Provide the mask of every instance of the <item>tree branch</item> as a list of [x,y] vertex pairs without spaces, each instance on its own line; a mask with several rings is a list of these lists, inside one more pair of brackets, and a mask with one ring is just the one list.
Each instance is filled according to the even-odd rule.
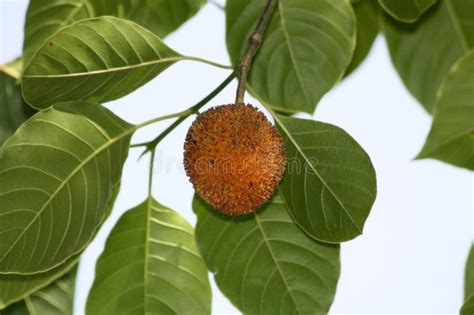
[[236,96],[236,104],[243,103],[245,94],[248,75],[250,70],[253,59],[260,47],[263,41],[263,37],[272,15],[275,8],[277,4],[278,0],[268,0],[265,8],[255,29],[251,35],[249,39],[249,45],[245,54],[242,58],[239,63],[239,81]]

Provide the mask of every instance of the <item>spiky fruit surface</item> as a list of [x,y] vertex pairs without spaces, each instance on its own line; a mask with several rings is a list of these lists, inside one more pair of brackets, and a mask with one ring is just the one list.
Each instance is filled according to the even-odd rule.
[[286,154],[283,141],[277,130],[267,119],[263,113],[251,105],[239,104],[231,104],[214,107],[198,116],[188,131],[185,143],[184,161],[186,172],[197,193],[208,203],[225,214],[232,215],[241,215],[253,212],[266,202],[271,196],[283,177],[286,165]]

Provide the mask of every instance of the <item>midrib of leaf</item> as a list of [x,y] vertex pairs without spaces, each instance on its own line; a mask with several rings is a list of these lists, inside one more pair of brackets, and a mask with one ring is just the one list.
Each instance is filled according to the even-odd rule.
[[119,67],[115,67],[99,70],[90,71],[86,72],[80,72],[68,74],[44,75],[23,75],[23,78],[64,78],[77,77],[89,75],[96,75],[108,73],[112,72],[116,72],[130,70],[142,67],[150,66],[158,64],[163,63],[182,60],[187,60],[190,58],[182,57],[174,57],[164,58],[147,62],[143,62],[138,64]]
[[[84,160],[72,171],[70,175],[65,178],[58,187],[51,195],[42,207],[38,212],[32,219],[28,225],[24,228],[20,234],[8,249],[5,253],[0,260],[1,263],[12,249],[18,242],[23,236],[26,232],[39,217],[48,206],[50,203],[65,186],[78,172],[82,170],[82,168],[104,151],[114,144],[136,131],[139,127],[134,125],[133,127],[114,138],[111,138],[105,143]],[[56,265],[48,269],[43,271],[45,272],[50,270],[56,267]],[[6,272],[5,274],[16,274],[13,272]],[[73,254],[73,255],[78,252],[83,249],[80,249]]]
[[80,72],[69,74],[43,75],[23,75],[23,78],[65,78],[78,77],[82,76],[103,74],[116,72],[130,70],[143,67],[152,66],[157,64],[178,61],[184,60],[189,61],[196,61],[206,63],[218,67],[226,69],[233,69],[227,66],[218,64],[213,62],[195,57],[187,56],[179,56],[173,57],[163,58],[156,60],[125,66],[119,67],[115,67],[99,70],[90,71],[86,72]]
[[[282,29],[285,37],[285,41],[287,45],[291,61],[295,69],[296,76],[298,80],[298,82],[303,92],[306,102],[305,107],[308,108],[308,104],[310,104],[309,98],[306,91],[305,87],[303,85],[303,81],[295,56],[294,52],[291,45],[290,36],[287,27],[287,23],[284,14],[284,10],[282,2],[284,1],[280,0],[278,4],[280,19],[282,25]],[[311,105],[308,110],[311,111]]]
[[[145,251],[144,264],[144,280],[143,284],[144,290],[144,304],[145,314],[148,314],[147,310],[147,301],[148,297],[147,290],[148,285],[149,265],[149,259],[154,256],[150,255],[149,244],[153,242],[158,242],[158,240],[153,239],[150,233],[151,229],[152,217],[152,211],[163,212],[169,212],[165,209],[160,209],[159,207],[153,208],[153,202],[154,200],[151,191],[151,184],[150,186],[150,190],[147,202],[146,229]],[[158,224],[165,225],[169,227],[181,230],[181,228],[177,226],[170,224],[169,225],[164,222],[159,223],[155,221]],[[191,296],[191,298],[197,303],[195,304],[204,309],[207,308],[201,304],[195,297]],[[195,277],[201,284],[205,285],[199,278],[192,273],[186,270],[187,273]],[[198,255],[184,247],[182,247],[181,250],[188,252],[194,255]],[[182,293],[186,295],[186,294],[182,289],[177,287],[170,283],[172,285],[178,290]],[[161,244],[165,244],[165,242],[160,242]],[[172,308],[169,304],[167,307]],[[178,269],[185,270],[178,267],[177,265]],[[174,246],[169,244],[168,244],[168,246]]]
[[265,243],[273,261],[274,261],[276,268],[279,272],[280,276],[286,287],[293,303],[293,304],[298,312],[299,312],[298,305],[296,302],[295,297],[294,297],[285,277],[284,276],[278,261],[274,255],[273,250],[269,241],[259,220],[258,214],[255,214],[255,219]]
[[[153,198],[152,200],[151,187],[151,178],[150,180],[150,189],[147,203],[146,230],[145,248],[144,271],[144,313],[148,315],[147,308],[147,292],[149,267],[148,265],[149,253],[149,245],[151,221],[152,204]],[[149,175],[152,176],[153,172],[153,165],[151,165],[150,170],[151,174]],[[152,157],[151,164],[155,163],[154,162]]]
[[470,51],[469,45],[466,38],[459,21],[459,18],[456,13],[453,7],[452,0],[445,0],[446,5],[449,15],[450,18],[453,24],[455,31],[458,36],[460,41],[463,48],[466,53]]

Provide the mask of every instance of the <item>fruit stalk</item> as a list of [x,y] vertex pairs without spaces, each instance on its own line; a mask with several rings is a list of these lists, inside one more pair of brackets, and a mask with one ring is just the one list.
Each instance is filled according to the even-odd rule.
[[277,4],[278,0],[268,0],[265,8],[255,29],[249,38],[249,44],[245,54],[242,58],[239,63],[239,81],[236,96],[236,104],[244,103],[244,97],[246,89],[247,80],[248,74],[250,70],[252,61],[254,57],[259,49],[263,41],[263,36],[267,27],[269,23],[274,10]]

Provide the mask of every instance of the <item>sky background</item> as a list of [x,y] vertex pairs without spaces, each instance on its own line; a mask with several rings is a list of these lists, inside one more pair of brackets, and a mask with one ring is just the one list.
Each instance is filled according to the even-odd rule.
[[[457,313],[462,303],[464,264],[473,235],[473,201],[474,182],[472,173],[437,161],[413,161],[423,144],[431,124],[431,118],[405,89],[391,64],[384,39],[379,36],[366,62],[350,77],[337,85],[319,104],[313,118],[340,126],[352,135],[369,154],[377,171],[378,183],[378,197],[361,237],[342,245],[342,273],[331,314],[353,313]],[[134,123],[186,109],[204,97],[228,75],[228,71],[193,62],[180,62],[140,89],[122,99],[106,104],[119,116]],[[136,162],[141,152],[135,149],[130,152],[124,171],[121,190],[113,213],[82,257],[77,284],[75,314],[83,314],[88,291],[92,284],[96,260],[102,251],[106,237],[120,216],[127,210],[141,203],[147,196],[148,157]],[[192,121],[191,117],[159,145],[154,183],[154,196],[162,203],[178,211],[193,224],[196,220],[191,208],[193,191],[182,167],[182,148],[186,132]],[[202,57],[229,65],[225,42],[225,18],[223,12],[209,3],[196,17],[166,39],[168,45],[182,54]],[[0,64],[21,55],[24,18],[28,1],[22,0],[0,0]],[[213,314],[239,314],[213,284]],[[167,126],[168,121],[139,132],[133,139],[135,143],[151,139]],[[226,104],[235,100],[235,81],[208,105]],[[247,97],[247,102],[257,103],[251,97]]]

